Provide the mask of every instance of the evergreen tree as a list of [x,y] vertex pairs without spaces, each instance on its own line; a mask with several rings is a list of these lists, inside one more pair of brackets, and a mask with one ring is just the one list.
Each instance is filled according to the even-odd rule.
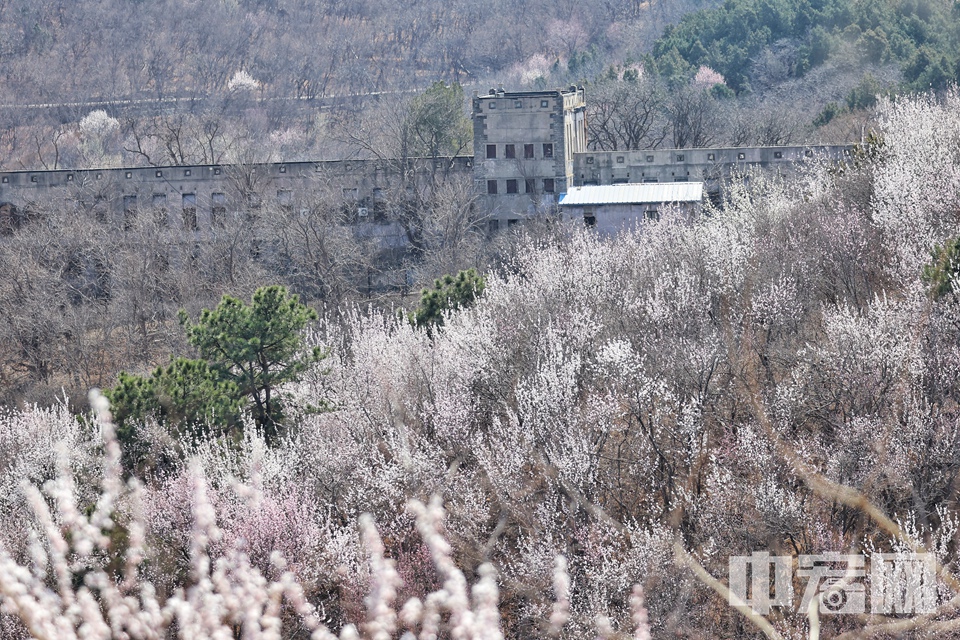
[[484,278],[478,274],[476,270],[471,268],[465,271],[460,271],[456,277],[448,275],[436,280],[432,289],[423,289],[420,304],[410,318],[411,322],[416,326],[430,331],[433,326],[443,326],[445,312],[471,305],[483,292],[485,285]]
[[282,418],[282,403],[277,387],[296,378],[311,365],[324,357],[321,348],[305,349],[302,331],[307,323],[317,318],[316,312],[300,303],[298,296],[291,294],[282,286],[261,287],[255,292],[249,305],[236,298],[225,295],[215,310],[203,310],[197,323],[191,323],[185,311],[180,311],[180,321],[186,330],[188,340],[221,378],[234,384],[241,395],[249,399],[256,424],[263,429],[268,441],[276,437]]

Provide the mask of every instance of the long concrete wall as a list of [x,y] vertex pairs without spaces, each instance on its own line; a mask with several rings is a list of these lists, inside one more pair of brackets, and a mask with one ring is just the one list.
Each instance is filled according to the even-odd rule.
[[58,201],[88,208],[103,216],[117,216],[135,208],[166,209],[174,221],[180,217],[178,212],[193,210],[198,228],[211,225],[218,209],[235,210],[264,205],[291,206],[310,198],[327,198],[352,209],[357,218],[367,218],[371,221],[412,191],[429,189],[434,180],[456,175],[472,180],[473,157],[458,156],[433,159],[414,159],[407,161],[356,160],[238,165],[206,165],[70,170],[0,172],[0,203],[9,203],[20,209],[29,209],[44,202]]
[[805,146],[681,149],[585,152],[576,155],[574,161],[574,184],[578,186],[629,183],[703,181],[709,191],[716,190],[736,172],[743,172],[752,167],[779,169],[783,173],[792,172],[804,163],[826,160],[837,162],[850,158],[853,147],[849,145],[815,145]]
[[[165,208],[174,222],[184,211],[195,210],[195,225],[201,229],[213,225],[217,209],[239,210],[252,204],[274,204],[285,206],[311,198],[327,198],[354,210],[358,222],[386,221],[387,214],[416,190],[427,190],[438,178],[459,177],[472,181],[479,187],[479,210],[493,218],[521,219],[531,211],[543,211],[546,206],[533,206],[534,201],[549,195],[551,204],[561,192],[545,194],[534,179],[532,193],[526,193],[523,172],[517,173],[517,160],[500,159],[506,144],[515,144],[516,153],[523,153],[523,138],[479,135],[474,155],[405,161],[356,160],[238,165],[206,165],[70,170],[0,172],[0,201],[22,210],[49,199],[78,204],[104,215],[118,216],[135,207]],[[826,159],[835,162],[851,157],[851,145],[800,146],[583,152],[573,154],[572,166],[574,186],[648,182],[704,181],[708,191],[716,192],[732,174],[756,167],[791,173],[804,163]],[[546,162],[562,167],[565,159],[561,147]],[[486,159],[487,145],[496,145],[497,160]],[[490,180],[499,182],[498,194],[488,193],[486,188]],[[544,139],[554,139],[559,132],[545,128]],[[537,141],[534,153],[542,153],[543,142]],[[513,193],[504,187],[512,179]],[[251,203],[248,198],[261,198],[264,202]],[[531,162],[544,162],[536,157]]]

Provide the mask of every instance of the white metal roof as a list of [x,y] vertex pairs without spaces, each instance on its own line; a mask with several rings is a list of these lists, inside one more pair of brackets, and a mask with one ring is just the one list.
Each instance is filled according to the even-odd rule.
[[703,197],[703,182],[675,182],[673,183],[635,183],[608,185],[572,187],[560,200],[560,206],[575,206],[590,205],[694,202],[701,201]]

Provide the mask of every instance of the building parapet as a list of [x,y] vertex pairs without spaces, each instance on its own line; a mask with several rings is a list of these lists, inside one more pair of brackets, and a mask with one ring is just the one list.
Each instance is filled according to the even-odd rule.
[[851,158],[853,145],[795,145],[797,146],[672,149],[616,151],[590,151],[576,154],[574,158],[574,185],[622,184],[640,182],[671,182],[704,181],[710,190],[719,186],[719,181],[727,179],[734,170],[755,167],[767,168],[775,166],[786,168],[806,162],[825,159],[838,162]]

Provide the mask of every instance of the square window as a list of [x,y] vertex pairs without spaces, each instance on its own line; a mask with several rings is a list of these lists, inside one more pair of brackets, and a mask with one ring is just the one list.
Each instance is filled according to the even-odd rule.
[[594,157],[587,157],[586,159],[586,163],[589,164],[593,164],[594,162]]
[[505,147],[505,158],[512,159],[516,157],[515,144],[506,144]]
[[96,180],[100,180],[102,179],[102,175],[101,173],[97,173],[96,176]]
[[619,164],[624,164],[625,160],[624,156],[617,156],[616,158],[616,162]]
[[524,144],[524,159],[530,159],[534,158],[534,144]]
[[646,159],[646,162],[650,163],[654,162],[654,156],[652,155],[647,155],[645,159]]
[[214,175],[221,175],[222,170],[220,169],[222,168],[215,168],[214,171]]
[[533,179],[527,178],[525,181],[525,193],[533,193],[535,190],[535,183]]
[[132,172],[128,171],[126,172],[125,173],[125,178],[128,179],[132,178]]
[[66,178],[68,182],[73,181],[74,177],[73,174],[68,174]]
[[813,155],[813,150],[809,149],[807,149],[804,151],[804,155],[807,157],[812,157]]
[[683,162],[684,160],[684,155],[682,154],[678,154],[676,157],[676,161],[679,162]]
[[496,180],[487,180],[487,193],[491,195],[495,195],[498,193],[497,182]]
[[543,143],[543,158],[553,158],[553,143]]
[[495,144],[487,144],[486,147],[486,158],[491,159],[495,159],[497,156],[497,149]]
[[163,176],[162,171],[159,170],[155,172],[155,177],[160,178]]
[[522,101],[520,100],[515,100],[514,104],[515,108],[522,108]]
[[285,166],[281,166],[279,170],[280,173],[286,173],[287,171],[287,167]]
[[596,218],[594,213],[590,213],[584,212],[584,220],[585,226],[590,227],[596,227]]
[[783,155],[782,152],[778,151],[774,152],[774,158],[777,159],[782,159]]
[[715,154],[713,153],[708,153],[707,157],[708,159],[708,161],[715,161]]
[[191,176],[192,172],[190,169],[185,169],[184,172],[184,176],[187,177]]
[[515,179],[508,179],[506,182],[506,193],[510,194],[514,194],[518,193],[518,181]]
[[540,106],[542,107],[540,108],[545,108],[549,107],[549,101],[547,100],[541,100]]
[[38,181],[38,177],[34,175],[30,179],[32,183],[37,183]]
[[9,178],[5,176],[2,179],[2,183],[5,184],[9,183]]
[[543,180],[544,188],[544,193],[554,193],[555,189],[555,180],[552,178],[547,178]]
[[745,159],[745,153],[740,152],[742,153],[738,153],[738,159],[741,160]]

